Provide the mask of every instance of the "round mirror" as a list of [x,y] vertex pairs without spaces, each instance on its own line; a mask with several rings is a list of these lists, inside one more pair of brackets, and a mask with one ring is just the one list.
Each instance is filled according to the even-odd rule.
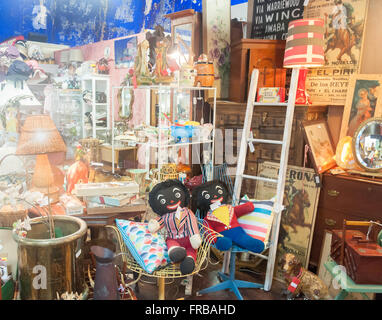
[[367,171],[371,171],[374,172],[382,170],[382,158],[381,154],[382,150],[382,118],[371,118],[361,124],[355,134],[353,141],[353,150],[355,159],[360,166]]

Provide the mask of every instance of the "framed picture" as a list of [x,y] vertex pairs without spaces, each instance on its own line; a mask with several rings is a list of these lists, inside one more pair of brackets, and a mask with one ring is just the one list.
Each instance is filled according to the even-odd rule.
[[317,121],[303,122],[305,136],[310,148],[310,153],[317,173],[322,173],[336,165],[335,159],[334,158],[335,154],[335,150],[333,146],[328,127],[327,123],[323,120]]
[[[281,257],[286,253],[294,253],[304,268],[308,267],[314,228],[319,197],[320,189],[315,182],[315,171],[310,168],[306,168],[288,165],[287,170],[283,203],[285,208],[281,215],[281,219],[278,244],[276,257],[274,278],[283,281],[284,277],[279,262]],[[261,200],[270,199],[276,195],[276,184],[266,181],[256,181],[255,198]],[[280,165],[277,163],[266,161],[258,165],[258,176],[266,178],[277,179]]]
[[130,68],[134,67],[134,62],[137,55],[137,38],[135,35],[134,37],[124,38],[125,39],[115,40],[114,42],[115,60],[115,64],[116,68]]
[[[231,1],[227,0],[203,0],[202,2],[203,10],[202,8],[203,52],[208,55],[208,59],[213,62],[214,66],[216,94],[217,98],[226,99],[228,98],[229,88],[230,64],[230,47],[231,41],[230,37],[231,25]],[[211,94],[206,91],[206,96]]]
[[[315,105],[325,104],[326,105],[337,105],[344,106],[346,99],[350,76],[359,73],[364,60],[363,57],[366,47],[364,44],[366,38],[366,18],[369,6],[368,0],[345,0],[341,1],[331,0],[310,0],[304,10],[304,18],[320,18],[325,20],[325,65],[321,68],[314,68],[310,69],[306,80],[306,89],[312,100]],[[351,41],[343,40],[352,38]]]
[[372,117],[380,117],[382,114],[382,99],[379,97],[382,93],[381,87],[382,81],[382,75],[378,74],[374,75],[370,74],[358,74],[351,77],[349,84],[347,96],[345,105],[343,115],[340,133],[340,139],[345,136],[354,136],[354,135],[361,123]]

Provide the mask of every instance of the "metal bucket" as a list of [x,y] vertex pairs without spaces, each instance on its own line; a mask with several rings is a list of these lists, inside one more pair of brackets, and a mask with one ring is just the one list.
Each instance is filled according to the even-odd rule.
[[27,234],[26,238],[19,237],[17,233],[13,232],[13,237],[18,244],[18,265],[20,293],[21,300],[53,300],[57,299],[57,293],[60,295],[66,292],[81,293],[86,294],[87,290],[82,262],[82,251],[83,245],[86,239],[87,227],[86,223],[82,220],[78,218],[69,216],[55,216],[54,219],[55,228],[61,230],[62,234],[61,238],[50,239],[48,227],[40,218],[31,219],[31,229]]

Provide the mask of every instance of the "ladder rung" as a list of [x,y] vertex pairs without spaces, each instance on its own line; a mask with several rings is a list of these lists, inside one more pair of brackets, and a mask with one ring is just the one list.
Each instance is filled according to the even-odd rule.
[[274,144],[282,145],[283,143],[283,141],[276,140],[260,139],[253,138],[249,138],[248,141],[249,142],[261,143]]
[[253,106],[269,106],[267,105],[272,106],[288,106],[288,102],[272,103],[259,102],[255,102],[254,101]]
[[242,177],[245,178],[255,180],[265,181],[267,182],[278,183],[278,180],[276,179],[272,179],[258,176],[254,176],[248,175],[243,174]]

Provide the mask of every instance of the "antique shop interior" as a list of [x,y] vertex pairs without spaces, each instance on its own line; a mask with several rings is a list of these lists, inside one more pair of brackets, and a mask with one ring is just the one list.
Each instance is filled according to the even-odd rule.
[[0,90],[0,300],[230,300],[380,300],[382,288],[382,99],[382,51],[378,24],[382,11],[382,0],[126,0],[13,0],[0,3]]

